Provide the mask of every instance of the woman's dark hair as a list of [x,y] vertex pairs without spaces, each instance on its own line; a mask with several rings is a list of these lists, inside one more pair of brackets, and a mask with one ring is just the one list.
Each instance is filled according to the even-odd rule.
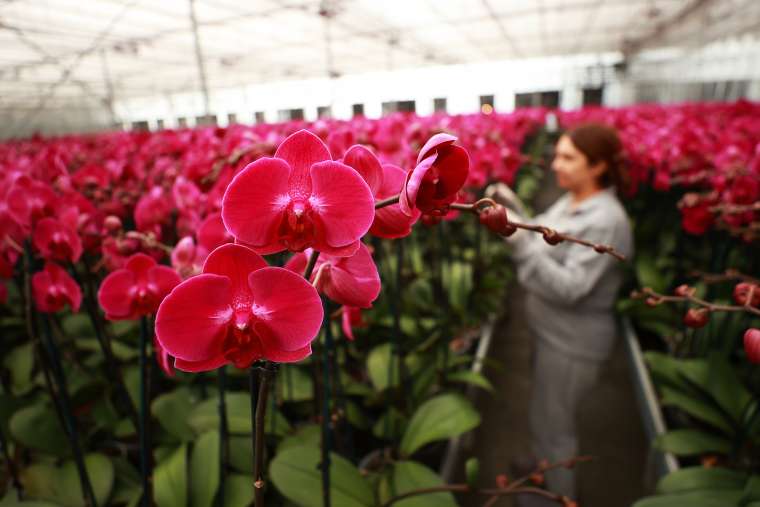
[[626,192],[629,182],[628,175],[625,165],[622,152],[622,145],[617,130],[612,127],[598,123],[587,123],[575,127],[565,133],[576,148],[586,156],[590,165],[594,165],[600,162],[606,162],[607,170],[600,176],[599,183],[604,187],[615,186],[617,191],[622,194]]

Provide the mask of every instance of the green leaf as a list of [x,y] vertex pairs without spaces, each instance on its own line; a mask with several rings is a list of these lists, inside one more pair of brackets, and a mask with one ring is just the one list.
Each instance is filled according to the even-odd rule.
[[648,351],[644,353],[644,358],[651,372],[654,379],[657,383],[666,383],[672,386],[678,387],[680,389],[688,389],[689,387],[679,371],[679,360],[665,353],[654,351]]
[[486,390],[490,392],[494,392],[493,386],[487,378],[481,374],[470,370],[460,370],[447,374],[447,380],[454,382],[460,382],[476,386]]
[[390,407],[386,412],[384,412],[374,425],[372,429],[372,434],[376,437],[380,439],[390,440],[394,442],[398,441],[402,437],[402,432],[406,422],[406,419],[400,411],[394,407]]
[[[269,474],[275,486],[288,499],[298,505],[305,507],[318,506],[321,498],[321,473],[318,467],[321,459],[319,449],[312,447],[292,447],[277,454],[271,462],[269,469]],[[373,493],[367,482],[352,463],[336,454],[331,453],[330,484],[332,507],[367,507],[375,505]]]
[[661,450],[672,453],[679,456],[685,456],[698,455],[708,453],[715,453],[728,454],[731,449],[731,441],[721,436],[694,429],[680,429],[671,431],[657,437],[655,444]]
[[26,495],[29,498],[43,500],[56,500],[57,496],[55,488],[56,468],[54,465],[37,463],[20,470],[20,479]]
[[[441,486],[443,482],[437,474],[422,464],[412,461],[398,461],[393,464],[390,479],[387,485],[387,489],[381,496],[381,501],[386,501],[391,498],[410,491],[425,488]],[[457,504],[451,492],[441,492],[437,493],[414,496],[394,503],[394,507],[456,507]]]
[[667,279],[656,266],[656,258],[649,254],[645,253],[641,253],[636,256],[635,267],[640,286],[651,288],[657,292],[663,293],[669,284]]
[[193,446],[190,466],[191,490],[192,507],[212,507],[216,492],[219,486],[220,472],[220,434],[216,431],[210,431],[200,436]]
[[181,387],[171,392],[157,397],[151,404],[151,412],[158,420],[163,428],[171,435],[177,438],[181,442],[192,440],[195,436],[192,428],[188,423],[189,416],[193,410],[194,398],[189,389],[185,387]]
[[15,492],[9,492],[7,496],[0,502],[0,507],[61,507],[57,504],[45,501],[19,501],[15,499]]
[[472,289],[472,265],[467,263],[454,261],[450,264],[450,268],[444,271],[443,275],[444,286],[448,289],[447,291],[452,308],[463,310],[467,306],[469,295]]
[[23,395],[31,389],[34,385],[32,381],[32,373],[34,361],[33,346],[30,342],[15,348],[5,355],[3,362],[4,366],[9,370],[11,375],[12,393],[17,396]]
[[[27,498],[52,501],[67,507],[82,507],[84,503],[79,475],[75,462],[69,459],[59,467],[48,464],[35,464],[21,470],[20,477]],[[100,454],[90,454],[85,457],[85,464],[98,505],[105,505],[112,492],[115,478],[114,467],[109,458]]]
[[409,456],[421,447],[430,442],[454,437],[472,429],[480,423],[480,416],[467,399],[460,395],[451,393],[437,396],[423,403],[414,413],[402,439],[399,449],[402,455]]
[[230,475],[225,479],[224,498],[224,507],[247,507],[251,505],[254,499],[254,493],[252,480],[250,476],[238,475]]
[[[228,392],[225,396],[229,433],[251,433],[252,429],[250,406],[250,394],[242,392]],[[188,424],[198,433],[219,428],[218,397],[211,397],[196,405],[188,418]],[[290,424],[278,410],[274,410],[267,406],[265,432],[279,436],[283,436],[290,432]]]
[[634,503],[632,507],[730,507],[737,506],[741,496],[741,490],[728,490],[722,491],[702,490],[683,493],[679,493],[668,495],[649,497],[640,500]]
[[479,476],[479,472],[480,468],[478,459],[473,457],[467,460],[465,464],[465,468],[467,483],[473,489],[477,488],[477,484]]
[[743,488],[747,478],[746,474],[723,468],[715,468],[689,467],[672,472],[660,480],[657,485],[656,491],[662,494],[679,493],[697,490],[717,490],[721,489],[736,490]]
[[69,451],[68,440],[64,431],[59,422],[54,410],[42,403],[36,404],[16,411],[11,418],[9,428],[11,434],[16,441],[27,447],[59,456],[66,455]]
[[89,316],[84,312],[79,313],[69,313],[64,316],[62,320],[62,326],[65,336],[72,336],[77,338],[90,337],[94,335],[94,331]]
[[311,400],[313,398],[314,386],[311,376],[295,365],[283,365],[280,370],[276,387],[278,399],[288,402],[298,402]]
[[751,399],[751,395],[739,379],[734,369],[725,358],[712,354],[708,360],[695,359],[679,361],[679,371],[691,382],[712,397],[719,406],[736,422],[740,422],[745,406]]
[[[100,454],[87,454],[85,458],[85,465],[96,500],[98,505],[104,505],[109,497],[113,488],[115,475],[113,465],[107,456]],[[74,460],[68,460],[57,470],[54,485],[57,501],[66,506],[73,507],[82,507],[85,503],[81,485],[80,478],[76,464]]]
[[241,473],[251,474],[253,471],[253,454],[251,437],[247,436],[229,436],[229,465]]
[[742,498],[742,502],[751,503],[760,503],[760,475],[752,475],[747,481],[744,489]]
[[154,501],[158,507],[187,507],[187,444],[183,444],[166,459],[157,466],[154,472]]
[[364,430],[369,429],[370,425],[370,421],[364,413],[358,404],[348,399],[345,403],[346,419],[354,427]]
[[666,386],[661,386],[661,404],[666,405],[675,406],[683,410],[689,414],[717,428],[722,430],[729,435],[733,434],[733,429],[730,423],[720,411],[709,403],[696,398],[689,394]]
[[371,350],[367,358],[367,371],[374,388],[378,391],[382,391],[391,386],[398,386],[400,380],[399,361],[397,356],[393,357],[394,364],[391,371],[389,371],[389,366],[392,356],[392,348],[391,343],[384,343]]
[[321,434],[321,427],[316,424],[308,424],[298,429],[295,433],[284,438],[277,447],[277,452],[279,453],[291,448],[304,446],[309,447],[318,447],[320,442]]

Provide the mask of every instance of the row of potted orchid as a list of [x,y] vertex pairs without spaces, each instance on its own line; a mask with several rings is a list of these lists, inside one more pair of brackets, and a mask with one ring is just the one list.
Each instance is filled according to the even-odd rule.
[[[488,239],[474,220],[454,220],[461,211],[478,213],[482,225],[506,235],[515,227],[486,202],[463,206],[454,200],[474,201],[485,183],[498,180],[513,184],[518,169],[541,163],[536,154],[520,154],[525,139],[539,128],[547,111],[528,110],[509,115],[431,116],[396,115],[379,120],[327,121],[144,133],[134,132],[16,141],[0,145],[4,200],[0,206],[0,274],[7,282],[4,335],[16,337],[4,343],[3,435],[11,435],[9,464],[20,465],[11,476],[28,496],[66,505],[136,504],[151,488],[157,505],[246,505],[255,492],[305,505],[348,502],[355,506],[387,502],[417,489],[443,488],[433,471],[436,443],[469,429],[478,421],[477,412],[451,388],[462,381],[489,389],[488,380],[463,368],[471,338],[463,329],[478,324],[486,307],[497,305],[507,262],[502,244]],[[653,290],[666,291],[691,268],[717,270],[728,264],[752,273],[757,171],[756,104],[649,106],[560,113],[562,125],[593,118],[619,126],[638,193],[628,204],[638,224],[638,279]],[[660,292],[655,315],[633,306],[641,324],[669,336],[674,318]],[[228,364],[245,367],[258,358],[270,359],[246,379],[243,369],[217,368],[216,387],[207,374],[178,374],[171,367],[200,372]],[[171,378],[150,373],[151,318],[156,311],[155,357]],[[452,504],[450,488],[416,501]],[[709,194],[710,208],[687,200],[685,189]],[[274,488],[264,479],[264,455],[274,450],[269,468]],[[741,346],[731,348],[732,360],[747,365]],[[709,325],[727,332],[716,307]],[[499,485],[494,494],[511,494],[517,482]],[[753,434],[752,403],[746,405],[750,440]],[[251,430],[261,428],[260,436],[251,450]],[[262,488],[252,488],[246,475],[254,475]],[[686,301],[697,306],[697,295],[685,292]],[[288,363],[274,376],[272,363]],[[557,235],[534,228],[552,242]],[[260,419],[250,412],[263,402]],[[388,295],[378,299],[381,279]],[[373,241],[355,242],[368,231]],[[318,137],[295,131],[306,126]],[[673,203],[682,200],[680,219]]]
[[636,503],[637,507],[690,505],[749,505],[760,498],[760,376],[760,294],[758,242],[760,238],[760,120],[758,104],[741,101],[733,104],[688,104],[681,106],[642,105],[623,109],[590,109],[559,114],[563,125],[592,120],[613,124],[620,130],[635,191],[626,204],[635,222],[637,253],[635,268],[638,285],[630,300],[621,301],[619,309],[632,317],[649,350],[645,355],[671,429],[654,442],[659,449],[677,455],[683,468],[662,478],[657,487],[660,495]]
[[[484,180],[512,177],[524,159],[517,149],[526,135],[540,124],[540,110],[512,116],[412,118],[395,117],[375,122],[309,126],[327,139],[302,129],[281,137],[299,125],[270,126],[263,140],[260,127],[159,133],[152,137],[137,133],[14,142],[3,146],[3,274],[8,286],[5,320],[2,446],[11,480],[4,502],[39,500],[57,505],[244,505],[285,499],[303,505],[322,504],[378,505],[441,483],[431,468],[436,443],[477,426],[480,416],[455,386],[464,382],[490,389],[486,378],[462,368],[471,337],[451,338],[498,301],[499,278],[488,277],[505,266],[503,248],[490,249],[479,225],[506,235],[516,227],[489,199],[463,205],[455,202],[474,172]],[[439,228],[468,230],[469,242],[449,246],[450,236],[430,230],[409,236],[417,220],[433,224],[472,211],[481,221],[442,223]],[[454,136],[434,131],[464,127],[485,156],[472,159]],[[334,143],[372,134],[372,148]],[[363,334],[361,310],[373,305],[373,326]],[[453,495],[444,491],[422,501],[453,504]],[[409,159],[412,149],[419,150],[408,171],[388,161]],[[380,272],[393,294],[376,302],[381,286]],[[520,487],[504,485],[496,494],[519,494]],[[152,354],[167,376],[150,371]],[[204,372],[217,371],[214,389]]]

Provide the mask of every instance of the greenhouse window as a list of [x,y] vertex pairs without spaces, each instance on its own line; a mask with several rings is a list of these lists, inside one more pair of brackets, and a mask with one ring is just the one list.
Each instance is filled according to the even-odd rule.
[[364,104],[359,103],[357,104],[353,104],[352,107],[352,116],[363,116],[364,114]]
[[254,113],[254,119],[255,123],[259,124],[264,123],[266,122],[265,115],[266,114],[262,111],[258,111]]
[[582,91],[582,101],[583,105],[601,105],[603,98],[603,90],[602,86],[597,88],[584,88]]
[[413,100],[406,100],[404,101],[391,101],[382,103],[382,114],[385,115],[395,112],[416,112],[416,102]]
[[434,98],[433,101],[433,106],[434,112],[439,113],[443,113],[447,112],[447,99],[445,98]]
[[318,106],[317,109],[317,114],[318,118],[328,118],[332,117],[331,106]]
[[216,115],[200,115],[195,118],[197,126],[213,126],[217,125],[217,119]]

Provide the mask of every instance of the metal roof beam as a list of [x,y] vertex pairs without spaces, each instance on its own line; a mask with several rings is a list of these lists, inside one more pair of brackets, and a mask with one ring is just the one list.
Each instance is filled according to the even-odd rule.
[[624,40],[622,49],[625,59],[630,59],[648,47],[654,46],[665,41],[670,33],[675,29],[682,25],[692,17],[706,11],[717,0],[692,0],[687,4],[672,17],[656,24],[653,30],[644,36],[631,40]]

